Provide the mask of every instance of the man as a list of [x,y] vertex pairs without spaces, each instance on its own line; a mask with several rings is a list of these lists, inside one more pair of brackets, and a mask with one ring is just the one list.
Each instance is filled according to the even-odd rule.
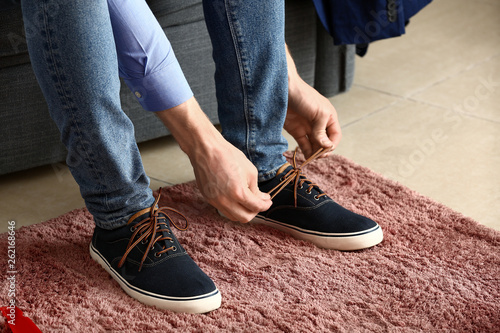
[[258,219],[327,248],[354,250],[372,246],[382,241],[382,231],[375,222],[346,210],[335,203],[301,174],[300,169],[287,163],[283,155],[288,145],[280,133],[283,127],[295,137],[306,156],[311,156],[318,149],[331,150],[338,144],[341,135],[335,110],[329,101],[301,80],[286,49],[284,38],[284,1],[206,0],[204,6],[207,25],[212,39],[216,69],[216,84],[222,135],[213,127],[193,97],[168,41],[144,0],[52,0],[48,1],[22,0],[29,51],[34,70],[48,104],[51,116],[61,132],[61,139],[68,149],[67,162],[96,225],[90,246],[91,256],[102,265],[129,295],[144,303],[175,311],[197,313],[212,311],[221,305],[221,295],[213,281],[195,264],[172,233],[169,214],[177,212],[167,208],[159,208],[149,188],[149,180],[144,171],[134,137],[133,126],[120,107],[118,71],[144,108],[155,113],[169,129],[191,161],[199,189],[208,201],[229,219],[242,222]]

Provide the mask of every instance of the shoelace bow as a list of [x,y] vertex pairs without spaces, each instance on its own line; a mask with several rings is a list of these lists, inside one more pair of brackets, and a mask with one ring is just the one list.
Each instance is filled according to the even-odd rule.
[[[169,237],[165,237],[162,233],[166,230],[170,234],[166,220],[169,219],[171,224],[180,231],[185,231],[188,227],[188,220],[181,212],[169,207],[164,207],[158,208],[157,204],[160,198],[161,189],[160,187],[159,193],[152,206],[142,210],[133,215],[129,220],[127,224],[132,223],[137,217],[150,212],[150,216],[138,222],[138,223],[131,227],[133,234],[127,246],[125,253],[118,264],[118,268],[124,264],[127,257],[134,247],[140,243],[144,244],[149,243],[141,260],[139,271],[141,271],[144,262],[148,254],[154,247],[155,243],[166,240],[170,240],[173,244],[173,238]],[[185,227],[183,228],[179,227],[167,213],[169,211],[177,214],[183,218],[185,222]],[[162,254],[174,249],[176,246],[167,247],[162,245],[163,249],[155,253],[155,256],[160,257]],[[161,212],[166,216],[159,216]]]
[[[302,188],[303,184],[307,182],[309,186],[306,192],[309,194],[315,186],[319,186],[306,178],[302,172],[302,168],[314,160],[318,158],[326,151],[322,148],[317,151],[300,165],[297,168],[296,155],[299,148],[296,148],[293,155],[292,166],[294,168],[287,172],[286,175],[281,178],[279,184],[268,192],[271,196],[271,200],[289,184],[293,181],[294,183],[294,206],[297,207],[297,189]],[[319,198],[326,195],[325,193],[321,193],[315,197]],[[301,176],[303,177],[301,180]]]

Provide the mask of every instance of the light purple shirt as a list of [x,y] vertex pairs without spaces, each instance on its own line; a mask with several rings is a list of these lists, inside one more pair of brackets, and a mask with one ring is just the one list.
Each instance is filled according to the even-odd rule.
[[139,101],[143,108],[149,111],[159,111],[179,105],[191,98],[193,94],[177,60],[170,44],[157,20],[144,0],[108,0],[109,11],[116,45],[120,75]]

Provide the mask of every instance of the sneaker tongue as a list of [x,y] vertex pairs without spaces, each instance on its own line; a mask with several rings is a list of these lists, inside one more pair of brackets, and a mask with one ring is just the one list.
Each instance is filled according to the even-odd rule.
[[[287,170],[288,168],[292,168],[292,165],[289,163],[287,162],[281,166],[278,170],[276,174],[276,176],[288,171]],[[308,184],[307,186],[313,182],[307,178],[304,174],[301,174],[300,178],[301,180],[305,180],[305,183],[303,184]],[[317,185],[312,188],[312,189],[321,194],[323,192]],[[293,186],[293,182],[289,184],[292,184],[289,186]]]
[[278,170],[276,174],[277,175],[283,173],[290,165],[291,167],[291,164],[287,162],[281,166]]

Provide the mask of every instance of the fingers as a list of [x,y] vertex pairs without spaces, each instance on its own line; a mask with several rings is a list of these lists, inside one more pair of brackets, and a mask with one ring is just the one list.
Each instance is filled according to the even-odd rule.
[[269,209],[272,204],[271,197],[268,193],[261,192],[258,186],[258,173],[256,168],[253,168],[254,172],[250,176],[247,181],[248,188],[244,187],[243,193],[244,195],[241,201],[240,201],[243,206],[249,209],[257,212],[261,212]]
[[[334,142],[331,141],[327,133],[328,128],[329,124],[329,116],[324,116],[320,117],[313,123],[311,136],[310,139],[312,147],[313,152],[312,150],[311,154],[322,148],[325,150],[333,150],[334,146]],[[311,155],[307,155],[308,158]]]
[[238,220],[241,222],[247,222],[254,218],[259,212],[262,212],[267,210],[271,207],[272,203],[270,196],[266,193],[259,192],[255,193],[246,188],[244,198],[241,199],[240,204],[244,208],[245,212],[243,218]]
[[313,153],[313,148],[309,139],[307,136],[301,136],[303,137],[299,137],[295,138],[296,141],[302,151],[302,152],[306,158],[310,157]]
[[219,132],[210,124],[203,123],[199,124],[194,122],[190,117],[189,121],[195,123],[193,135],[195,139],[186,139],[193,144],[184,146],[183,150],[187,153],[194,171],[198,187],[201,193],[209,203],[221,211],[224,215],[233,220],[244,222],[250,221],[257,213],[267,210],[272,204],[269,196],[259,191],[257,181],[258,173],[255,167],[242,152],[225,140]]
[[311,141],[313,141],[314,151],[315,151],[321,148],[325,149],[326,153],[321,156],[325,157],[337,147],[340,142],[342,136],[341,131],[340,125],[336,116],[336,113],[332,112],[329,112],[329,115],[325,115],[319,118],[313,125],[313,131]]
[[336,119],[326,130],[326,131],[333,148],[334,149],[338,146],[341,140],[342,136],[342,134],[339,122]]
[[217,198],[214,200],[210,200],[210,203],[218,209],[225,216],[231,220],[246,223],[250,221],[260,212],[268,210],[272,204],[270,197],[267,193],[263,193],[259,191],[255,193],[250,190],[250,188],[246,188],[241,191],[228,192],[226,196]]
[[337,114],[335,109],[328,99],[321,97],[320,101],[313,105],[305,104],[300,105],[300,111],[289,109],[287,111],[287,118],[285,122],[285,128],[294,138],[303,152],[306,158],[310,157],[314,153],[321,148],[331,151],[336,148],[340,141],[341,137],[341,129],[337,118]]
[[258,184],[258,173],[256,168],[246,158],[243,154],[238,151],[230,157],[226,156],[233,150],[229,149],[215,159],[216,163],[202,163],[204,164],[194,163],[195,169],[195,174],[199,188],[203,195],[211,205],[218,209],[224,216],[231,220],[245,223],[250,221],[260,212],[268,210],[272,203],[270,196],[266,193],[262,193],[259,189]]
[[333,144],[327,134],[327,119],[321,118],[313,125],[312,139],[314,145],[317,149],[321,148],[325,148],[326,149],[330,148],[334,145]]
[[336,118],[328,123],[324,134],[328,139],[321,139],[321,147],[325,149],[325,151],[321,157],[326,157],[330,155],[333,151],[339,144],[341,140],[342,136],[341,129],[339,123]]

